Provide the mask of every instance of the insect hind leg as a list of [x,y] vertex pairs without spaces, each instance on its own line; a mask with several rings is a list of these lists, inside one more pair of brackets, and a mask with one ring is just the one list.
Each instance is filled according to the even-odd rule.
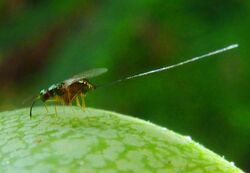
[[81,107],[81,103],[79,97],[76,97],[76,105],[80,107]]
[[81,96],[82,104],[81,105],[82,111],[85,111],[86,106],[85,103],[85,97],[83,93],[81,93],[80,96]]

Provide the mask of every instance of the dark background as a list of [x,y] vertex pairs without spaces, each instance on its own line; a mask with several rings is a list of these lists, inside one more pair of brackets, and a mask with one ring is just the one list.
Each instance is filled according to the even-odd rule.
[[249,90],[250,82],[250,61],[249,57],[250,47],[250,1],[242,0],[212,0],[208,1],[188,0],[160,0],[113,1],[47,0],[0,0],[0,107],[1,111],[22,107],[22,101],[36,94],[39,90],[85,70],[100,67],[109,67],[109,72],[101,77],[95,78],[93,82],[99,84],[132,74],[149,70],[171,64],[235,43],[239,43],[239,48],[180,68],[130,81],[108,88],[104,88],[88,94],[86,101],[89,107],[101,108],[135,116],[169,128],[184,135],[190,135],[195,140],[228,159],[247,172],[250,171],[250,107],[250,94]]

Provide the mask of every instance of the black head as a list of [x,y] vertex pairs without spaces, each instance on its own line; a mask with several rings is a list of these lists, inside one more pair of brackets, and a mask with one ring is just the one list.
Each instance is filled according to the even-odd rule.
[[43,89],[42,91],[41,89],[39,96],[40,100],[44,102],[48,100],[52,95],[50,91],[48,90]]

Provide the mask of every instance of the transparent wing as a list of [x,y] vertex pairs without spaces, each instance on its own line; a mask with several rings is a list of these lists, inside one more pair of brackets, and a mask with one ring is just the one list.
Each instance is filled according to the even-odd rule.
[[92,69],[79,74],[75,75],[72,77],[64,81],[63,83],[67,86],[71,85],[73,83],[82,79],[87,79],[95,77],[100,75],[108,71],[108,69],[106,68],[95,68],[97,69]]
[[108,71],[108,69],[106,68],[95,68],[97,69],[92,69],[79,74],[73,76],[73,78],[89,78],[87,79],[92,78],[98,76]]

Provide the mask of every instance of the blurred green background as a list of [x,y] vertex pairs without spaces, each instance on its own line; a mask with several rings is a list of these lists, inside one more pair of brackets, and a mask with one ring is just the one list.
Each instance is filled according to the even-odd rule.
[[22,107],[29,106],[29,102],[22,106],[22,101],[34,95],[42,89],[82,71],[93,68],[102,67],[107,67],[110,71],[103,76],[90,80],[95,83],[100,84],[133,74],[172,64],[234,43],[239,43],[240,48],[166,72],[160,73],[99,90],[88,94],[86,100],[87,106],[110,110],[139,117],[163,126],[185,135],[190,135],[195,140],[229,160],[234,162],[246,172],[250,171],[250,96],[249,92],[250,78],[250,60],[248,56],[250,52],[250,1],[242,0],[212,0],[208,1],[188,0],[171,0],[167,1],[159,0],[114,1],[46,0],[0,0],[0,105],[1,111]]

